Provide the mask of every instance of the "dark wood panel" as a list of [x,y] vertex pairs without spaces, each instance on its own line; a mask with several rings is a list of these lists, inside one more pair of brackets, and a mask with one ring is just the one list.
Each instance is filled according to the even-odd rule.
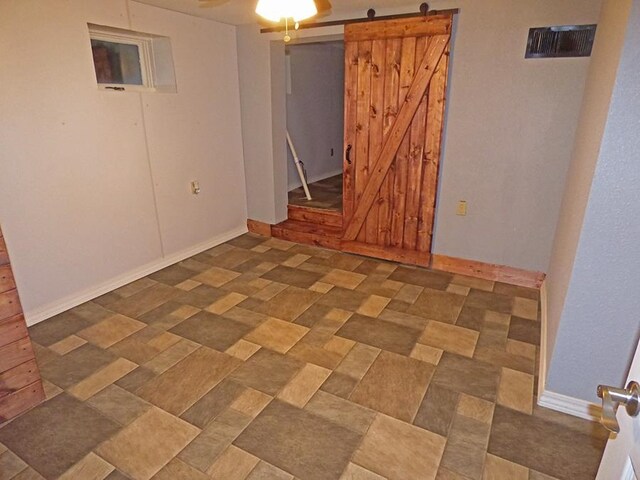
[[0,320],[0,348],[28,336],[28,332],[23,315],[20,314],[12,317]]
[[411,36],[422,36],[447,35],[451,33],[452,15],[435,15],[433,16],[427,16],[375,22],[366,22],[346,25],[344,35],[346,41],[360,41],[382,39],[397,38]]
[[37,405],[45,399],[45,393],[41,381],[38,381],[0,399],[0,423],[10,419],[32,408]]
[[35,359],[34,359],[15,367],[5,372],[0,374],[0,397],[3,397],[17,391],[26,386],[34,383],[41,379],[40,377],[37,365]]
[[10,344],[0,347],[0,373],[7,371],[19,365],[35,358],[30,339],[28,336]]
[[22,312],[20,304],[17,290],[15,289],[0,294],[0,319],[12,317]]
[[249,232],[267,237],[271,236],[271,225],[266,223],[250,219],[247,219],[247,227]]
[[324,209],[297,206],[293,205],[288,205],[288,219],[301,222],[305,222],[328,226],[342,228],[343,224],[343,216],[341,212]]

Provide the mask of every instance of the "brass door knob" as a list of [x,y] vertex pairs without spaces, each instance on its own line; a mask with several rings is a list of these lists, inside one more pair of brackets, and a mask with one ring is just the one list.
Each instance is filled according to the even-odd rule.
[[602,385],[597,386],[597,396],[602,399],[602,410],[600,422],[604,427],[613,432],[619,433],[620,429],[616,416],[617,405],[624,405],[628,414],[633,417],[637,416],[640,411],[640,385],[634,381],[630,381],[625,389]]

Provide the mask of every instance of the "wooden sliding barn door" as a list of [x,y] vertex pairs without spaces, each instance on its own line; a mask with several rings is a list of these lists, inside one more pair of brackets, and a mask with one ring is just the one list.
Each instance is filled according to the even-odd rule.
[[448,56],[452,16],[436,15],[414,18],[345,25],[345,148],[343,206],[343,250],[408,263],[425,265],[429,263],[434,216],[448,65]]

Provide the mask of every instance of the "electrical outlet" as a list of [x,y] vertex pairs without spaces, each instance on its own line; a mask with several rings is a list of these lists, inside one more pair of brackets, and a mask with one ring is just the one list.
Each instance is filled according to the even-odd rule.
[[456,215],[460,216],[466,216],[467,214],[467,202],[463,200],[460,200],[457,205]]

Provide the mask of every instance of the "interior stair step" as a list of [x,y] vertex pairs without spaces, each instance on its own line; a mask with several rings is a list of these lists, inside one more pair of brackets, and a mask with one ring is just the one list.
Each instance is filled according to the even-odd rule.
[[294,242],[319,246],[327,248],[336,249],[340,248],[342,233],[342,228],[329,225],[320,225],[312,223],[293,220],[289,219],[272,227],[272,236]]

